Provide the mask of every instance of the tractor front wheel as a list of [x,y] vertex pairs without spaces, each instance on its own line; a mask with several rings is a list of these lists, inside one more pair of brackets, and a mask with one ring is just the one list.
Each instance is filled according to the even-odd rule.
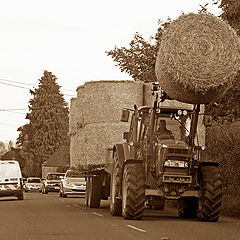
[[130,163],[126,165],[125,165],[123,174],[122,185],[122,216],[126,219],[141,219],[143,215],[144,208],[145,202],[145,187],[144,189],[145,181],[145,174],[143,165],[139,163]]
[[202,196],[198,201],[198,210],[197,214],[198,220],[202,221],[211,222],[217,222],[219,218],[221,209],[222,199],[222,183],[220,174],[219,170],[217,166],[201,166],[199,170],[200,182],[201,187],[202,191]]

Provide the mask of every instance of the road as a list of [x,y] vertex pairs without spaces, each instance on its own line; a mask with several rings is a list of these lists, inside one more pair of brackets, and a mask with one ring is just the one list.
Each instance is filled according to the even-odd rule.
[[167,207],[164,211],[158,211],[146,209],[142,220],[138,221],[125,220],[121,217],[111,217],[109,210],[109,201],[102,201],[100,209],[90,209],[85,207],[84,198],[74,197],[60,198],[57,193],[50,193],[46,195],[31,192],[24,194],[24,200],[20,201],[15,198],[0,198],[0,240],[76,240],[109,240],[139,240],[143,239],[152,240],[216,240],[236,240],[240,239],[240,219],[223,217],[216,223],[211,223],[199,222],[194,219],[182,219],[178,217],[176,209]]

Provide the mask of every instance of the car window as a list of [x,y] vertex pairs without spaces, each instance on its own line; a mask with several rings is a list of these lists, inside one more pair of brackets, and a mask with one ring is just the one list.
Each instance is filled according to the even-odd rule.
[[64,176],[64,174],[50,174],[47,176],[47,180],[59,180],[60,178],[60,176]]
[[66,173],[66,177],[75,178],[79,178],[83,177],[81,173],[70,171],[69,171]]
[[21,176],[19,167],[17,165],[13,164],[1,164],[0,167],[0,177],[1,179],[15,177],[19,177]]
[[35,178],[37,179],[28,179],[27,182],[30,183],[40,183],[41,181],[42,180]]

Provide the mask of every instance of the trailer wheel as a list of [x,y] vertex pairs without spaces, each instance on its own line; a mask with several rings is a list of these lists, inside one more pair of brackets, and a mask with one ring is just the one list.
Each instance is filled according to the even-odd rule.
[[87,196],[88,203],[87,203],[90,208],[98,208],[100,207],[101,195],[101,181],[99,176],[92,176],[94,177],[89,177],[88,190],[88,198]]
[[199,170],[201,171],[199,172],[200,178],[200,183],[202,191],[202,196],[198,201],[198,209],[197,214],[198,220],[202,221],[211,222],[216,222],[218,221],[221,209],[222,201],[222,183],[220,174],[219,170],[217,166],[201,166]]
[[118,157],[116,152],[114,152],[114,159],[113,168],[111,176],[110,193],[110,211],[112,216],[121,216],[122,214],[122,199],[117,198],[118,193],[120,192],[121,186],[121,168],[119,162]]
[[179,205],[178,212],[180,217],[185,218],[196,218],[197,216],[197,207],[198,199],[196,198],[183,198],[179,200]]
[[145,190],[144,186],[145,182],[145,174],[143,165],[138,163],[130,163],[126,165],[125,165],[123,174],[122,185],[122,214],[125,219],[141,219],[143,215],[144,208],[145,202]]

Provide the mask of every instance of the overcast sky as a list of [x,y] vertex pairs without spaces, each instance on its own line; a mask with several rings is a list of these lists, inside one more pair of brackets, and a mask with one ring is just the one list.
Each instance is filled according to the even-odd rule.
[[[89,80],[126,80],[132,78],[121,72],[110,57],[106,55],[105,51],[112,50],[114,46],[123,47],[128,47],[129,42],[133,39],[134,33],[138,32],[148,39],[156,33],[158,19],[166,20],[169,16],[173,19],[177,18],[181,13],[197,12],[200,8],[199,4],[204,5],[209,1],[201,0],[168,0],[164,1],[158,0],[90,0],[86,1],[76,0],[0,0],[0,31],[1,35],[0,42],[0,141],[7,142],[11,140],[15,141],[18,136],[17,128],[28,122],[25,118],[28,107],[28,102],[31,97],[28,90],[38,83],[44,70],[50,71],[57,77],[63,93],[67,102],[76,95],[76,88]],[[216,5],[209,4],[209,9],[214,15],[219,15],[220,11]],[[21,86],[20,88],[11,85]]]

